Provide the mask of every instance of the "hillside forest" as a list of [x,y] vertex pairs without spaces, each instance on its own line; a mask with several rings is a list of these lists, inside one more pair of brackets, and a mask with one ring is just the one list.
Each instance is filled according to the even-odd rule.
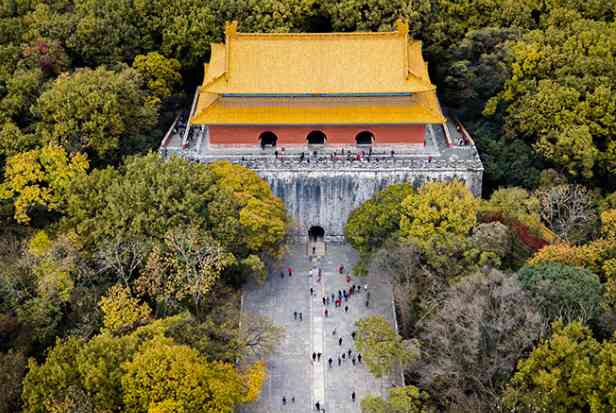
[[616,97],[616,2],[605,0],[1,0],[0,15],[0,412],[55,413],[149,412],[154,413],[230,412],[259,397],[268,369],[255,355],[268,355],[286,333],[267,319],[239,312],[240,288],[246,281],[261,282],[267,275],[267,264],[283,254],[289,221],[283,204],[254,172],[230,163],[197,164],[176,158],[164,161],[156,153],[161,138],[179,111],[188,107],[210,55],[210,43],[224,41],[224,22],[236,19],[242,32],[390,31],[399,16],[408,20],[412,37],[421,40],[432,80],[448,113],[462,120],[475,140],[485,168],[482,199],[474,198],[460,182],[430,183],[416,189],[404,184],[387,187],[355,211],[346,225],[346,238],[362,256],[354,272],[374,282],[392,283],[400,332],[391,331],[378,319],[363,320],[358,327],[362,352],[375,376],[386,374],[396,365],[402,365],[407,386],[390,390],[390,398],[367,397],[360,402],[363,413],[456,412],[610,412],[616,410]]

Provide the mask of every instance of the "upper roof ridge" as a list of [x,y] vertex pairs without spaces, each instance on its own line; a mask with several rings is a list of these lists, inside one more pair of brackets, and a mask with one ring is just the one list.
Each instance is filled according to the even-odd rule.
[[343,32],[238,32],[238,20],[225,23],[225,39],[227,43],[230,37],[236,38],[240,37],[245,39],[252,38],[261,38],[282,39],[286,40],[291,39],[298,39],[332,37],[347,37],[351,38],[364,37],[395,36],[407,36],[409,32],[409,25],[407,20],[400,18],[394,23],[395,30],[391,31],[365,31]]

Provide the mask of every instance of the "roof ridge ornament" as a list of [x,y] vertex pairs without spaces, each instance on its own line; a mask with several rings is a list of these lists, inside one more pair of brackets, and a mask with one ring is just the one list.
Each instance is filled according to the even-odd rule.
[[400,17],[395,21],[396,32],[402,36],[403,45],[403,77],[408,80],[410,75],[410,69],[408,60],[409,34],[409,24],[407,19]]
[[409,24],[407,19],[405,18],[400,17],[396,20],[395,25],[396,32],[397,32],[403,35],[407,35],[408,37],[409,29]]
[[228,22],[225,23],[225,37],[227,38],[237,34],[238,30],[238,22],[239,21],[235,20],[234,21]]
[[225,64],[224,77],[227,82],[229,80],[230,62],[230,49],[231,39],[237,35],[238,24],[237,19],[233,21],[225,23]]

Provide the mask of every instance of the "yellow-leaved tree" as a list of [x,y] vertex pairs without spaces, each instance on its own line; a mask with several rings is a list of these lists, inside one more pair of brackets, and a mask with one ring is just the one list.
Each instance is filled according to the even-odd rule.
[[5,179],[0,185],[0,199],[13,200],[15,219],[21,223],[30,223],[29,212],[36,207],[41,207],[51,211],[57,211],[61,209],[67,196],[67,189],[73,179],[80,175],[85,175],[89,165],[87,158],[84,154],[78,153],[69,156],[63,148],[59,146],[50,145],[42,148],[16,154],[7,159],[5,170]]
[[148,322],[151,316],[151,309],[146,303],[141,304],[138,299],[132,297],[128,288],[120,285],[114,285],[108,290],[106,294],[99,302],[99,306],[104,316],[103,320],[104,330],[114,333],[122,332]]
[[216,413],[234,413],[236,405],[244,400],[245,389],[241,375],[231,364],[219,362],[209,362],[201,355],[189,346],[176,344],[173,340],[165,337],[157,337],[144,344],[132,360],[123,363],[124,374],[122,378],[123,398],[126,412],[164,411],[169,411],[168,408],[173,407],[172,411],[181,411],[185,413],[211,412]]
[[601,213],[601,224],[602,222],[601,231],[603,236],[607,239],[612,240],[616,240],[616,209],[608,209]]
[[258,361],[250,366],[243,374],[246,390],[244,402],[251,402],[257,400],[261,393],[263,385],[267,377],[267,365],[262,361]]
[[435,237],[466,236],[477,221],[477,213],[480,202],[461,181],[456,180],[451,182],[431,182],[426,184],[415,193],[411,193],[402,203],[402,214],[400,226],[401,236],[418,241],[420,245],[424,240],[429,240]]

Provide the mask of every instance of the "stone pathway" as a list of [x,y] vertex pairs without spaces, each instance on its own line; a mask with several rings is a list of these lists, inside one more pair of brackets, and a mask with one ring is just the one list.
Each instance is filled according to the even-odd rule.
[[[327,413],[360,413],[360,400],[370,393],[384,395],[391,384],[391,379],[376,379],[367,370],[365,366],[358,363],[355,367],[347,357],[338,367],[338,356],[350,349],[355,356],[356,350],[351,336],[355,321],[366,316],[379,314],[393,322],[393,313],[390,288],[386,285],[368,286],[370,293],[370,308],[365,306],[366,296],[364,291],[351,297],[337,309],[331,302],[331,293],[337,295],[339,290],[350,287],[353,283],[363,285],[364,279],[353,277],[350,284],[346,282],[346,275],[339,275],[336,270],[341,263],[347,273],[357,258],[355,253],[348,245],[336,244],[327,244],[325,255],[314,260],[306,255],[306,244],[288,245],[288,254],[262,287],[248,286],[244,292],[243,310],[269,317],[277,324],[283,326],[287,333],[277,352],[268,361],[269,377],[264,386],[261,398],[256,402],[242,408],[242,413],[314,412],[317,400]],[[317,278],[308,275],[315,264],[322,268],[322,281],[317,283]],[[323,353],[320,362],[312,363],[312,352]],[[294,320],[293,311],[302,312],[303,321]],[[327,294],[330,298],[330,305],[324,306],[321,299]],[[286,276],[288,265],[295,269],[292,277]],[[350,396],[354,390],[358,399],[353,403]],[[282,396],[287,397],[287,406],[282,405]],[[327,367],[330,356],[333,361],[333,367]],[[316,294],[311,297],[309,291],[312,286]],[[284,278],[279,277],[281,268],[284,272]],[[329,313],[326,318],[324,311],[327,307]],[[349,311],[345,313],[344,306],[349,306]],[[295,396],[295,403],[290,402]],[[337,341],[343,339],[342,345]]]

